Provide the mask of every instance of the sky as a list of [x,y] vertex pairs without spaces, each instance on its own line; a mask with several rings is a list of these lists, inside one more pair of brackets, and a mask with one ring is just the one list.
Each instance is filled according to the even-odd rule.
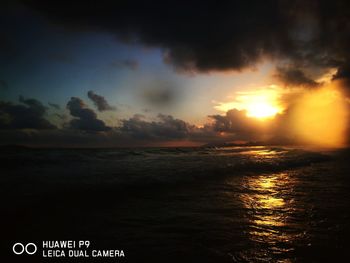
[[23,144],[33,146],[81,147],[192,146],[210,143],[248,142],[255,141],[271,144],[314,144],[323,146],[340,147],[348,144],[349,80],[350,9],[346,1],[237,1],[219,4],[214,1],[188,2],[185,6],[173,0],[168,3],[156,2],[137,5],[127,1],[51,1],[6,1],[0,4],[0,31],[2,38],[0,45],[0,144]]

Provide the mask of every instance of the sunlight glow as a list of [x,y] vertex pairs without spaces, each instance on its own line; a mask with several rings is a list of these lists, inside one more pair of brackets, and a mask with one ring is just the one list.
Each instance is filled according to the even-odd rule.
[[224,103],[220,103],[214,107],[215,109],[226,112],[227,111],[234,108],[240,110],[246,110],[247,117],[257,118],[261,120],[265,119],[272,118],[278,113],[282,113],[284,109],[281,105],[279,101],[280,95],[280,90],[275,86],[272,85],[267,88],[257,90],[253,91],[243,92],[237,92],[236,94],[235,101],[231,102]]
[[249,117],[262,118],[266,118],[275,116],[279,111],[278,108],[266,101],[262,101],[260,102],[255,102],[257,103],[252,102],[247,105],[247,116]]
[[341,88],[334,84],[309,91],[300,98],[293,111],[292,125],[295,133],[300,138],[306,143],[329,147],[340,147],[344,145],[346,140],[346,136],[348,115],[348,104],[344,98]]

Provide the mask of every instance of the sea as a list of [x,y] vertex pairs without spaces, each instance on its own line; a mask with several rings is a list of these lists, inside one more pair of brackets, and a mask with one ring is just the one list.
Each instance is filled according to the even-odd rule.
[[350,149],[322,149],[299,147],[245,146],[221,147],[167,148],[69,149],[32,148],[10,146],[1,148],[0,155],[1,211],[1,233],[3,246],[16,263],[21,258],[27,262],[77,262],[72,258],[44,258],[39,254],[28,256],[13,255],[12,246],[15,242],[40,244],[44,241],[65,240],[88,240],[95,249],[123,250],[125,257],[119,258],[85,259],[81,262],[197,262],[349,262],[350,212]]

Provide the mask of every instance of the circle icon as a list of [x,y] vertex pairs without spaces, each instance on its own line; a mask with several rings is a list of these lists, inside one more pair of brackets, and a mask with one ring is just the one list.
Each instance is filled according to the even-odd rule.
[[[35,254],[37,250],[37,246],[33,243],[29,243],[25,246],[25,250],[27,254],[31,255]],[[29,245],[30,246],[33,247],[33,250],[31,251],[28,250]]]
[[14,244],[12,248],[13,252],[17,255],[20,255],[24,253],[25,251],[28,255],[32,255],[35,254],[37,250],[37,246],[33,243],[27,243],[25,246],[21,243],[18,242]]
[[[24,252],[25,248],[22,243],[15,243],[12,248],[13,252],[18,255],[22,254]],[[17,247],[21,247],[21,250],[18,250]]]

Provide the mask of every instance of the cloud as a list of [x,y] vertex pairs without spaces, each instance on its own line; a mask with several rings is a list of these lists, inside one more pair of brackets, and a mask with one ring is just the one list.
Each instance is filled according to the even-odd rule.
[[[78,129],[73,129],[69,126],[66,128],[58,129],[51,131],[43,131],[31,132],[7,130],[0,130],[0,144],[17,143],[27,145],[61,146],[71,147],[69,146],[98,147],[115,147],[119,146],[126,147],[145,145],[143,146],[166,145],[170,142],[176,142],[176,146],[184,142],[190,142],[200,145],[202,141],[205,143],[209,137],[213,138],[209,131],[202,130],[195,126],[169,115],[165,115],[159,114],[155,121],[147,121],[141,114],[137,114],[132,117],[121,121],[121,126],[106,130],[102,133],[96,132],[88,132],[80,126]],[[76,110],[81,111],[82,105],[82,101],[78,98],[72,98],[68,104],[74,113]],[[75,126],[79,124],[75,122],[71,125]],[[84,113],[85,116],[91,113]]]
[[153,121],[149,122],[145,120],[143,115],[137,114],[130,119],[122,120],[122,126],[120,127],[120,131],[133,137],[139,139],[177,139],[189,137],[189,136],[196,128],[195,126],[188,123],[182,120],[174,118],[173,116],[160,114],[157,117],[157,121]]
[[39,101],[35,99],[31,98],[26,99],[22,96],[19,96],[19,101],[24,104],[25,104],[31,108],[31,109],[39,114],[43,115],[46,112],[47,108]]
[[70,110],[71,115],[79,118],[70,121],[67,125],[62,128],[51,131],[24,132],[18,131],[0,131],[1,136],[0,143],[19,143],[31,145],[88,146],[110,147],[115,146],[143,146],[168,145],[198,145],[210,143],[219,143],[237,141],[255,141],[263,139],[264,133],[270,133],[268,138],[278,138],[280,143],[286,142],[286,138],[281,135],[285,135],[279,127],[284,123],[284,119],[278,117],[278,127],[272,126],[265,130],[263,125],[258,121],[247,117],[244,111],[233,109],[222,115],[215,115],[209,116],[212,122],[205,124],[202,128],[170,115],[159,114],[154,120],[149,120],[144,116],[140,114],[136,114],[130,118],[119,121],[121,125],[112,129],[106,126],[102,121],[97,119],[93,111],[86,108],[82,100],[73,97],[68,103],[66,107]]
[[116,110],[116,108],[110,105],[109,104],[106,99],[102,96],[97,94],[92,91],[88,91],[88,96],[94,103],[98,110],[99,111]]
[[26,99],[20,95],[19,101],[25,105],[18,105],[8,102],[0,101],[0,129],[40,129],[38,130],[47,129],[55,129],[56,127],[47,120],[44,117],[46,113],[47,109],[40,101],[33,99]]
[[[206,143],[217,142],[224,142],[238,140],[253,141],[263,139],[264,132],[269,132],[264,128],[271,123],[265,122],[263,123],[255,119],[250,118],[246,116],[246,112],[242,110],[232,109],[224,115],[215,115],[207,116],[213,121],[201,127],[196,126],[183,120],[175,118],[170,115],[158,114],[156,121],[148,121],[143,115],[137,114],[129,119],[122,120],[122,125],[116,129],[126,138],[140,141],[145,140],[149,142],[153,142],[168,140],[186,140],[194,142]],[[272,135],[278,132],[280,132],[271,128]]]
[[225,115],[211,115],[209,116],[214,122],[209,126],[213,131],[221,133],[230,133],[238,140],[256,140],[261,139],[260,137],[263,131],[263,126],[266,126],[268,121],[263,123],[253,118],[247,117],[247,112],[244,110],[232,109],[227,111]]
[[68,127],[74,129],[88,131],[92,132],[107,131],[111,129],[110,127],[106,126],[106,125],[103,121],[98,119],[96,113],[92,110],[86,107],[85,103],[79,98],[75,97],[71,97],[70,101],[67,104],[67,108],[70,112],[70,114],[74,117],[76,117],[76,119],[71,120]]
[[278,79],[283,83],[288,86],[301,87],[316,87],[320,85],[321,84],[315,81],[311,78],[305,75],[305,73],[301,70],[297,68],[286,68],[278,67],[275,76]]

